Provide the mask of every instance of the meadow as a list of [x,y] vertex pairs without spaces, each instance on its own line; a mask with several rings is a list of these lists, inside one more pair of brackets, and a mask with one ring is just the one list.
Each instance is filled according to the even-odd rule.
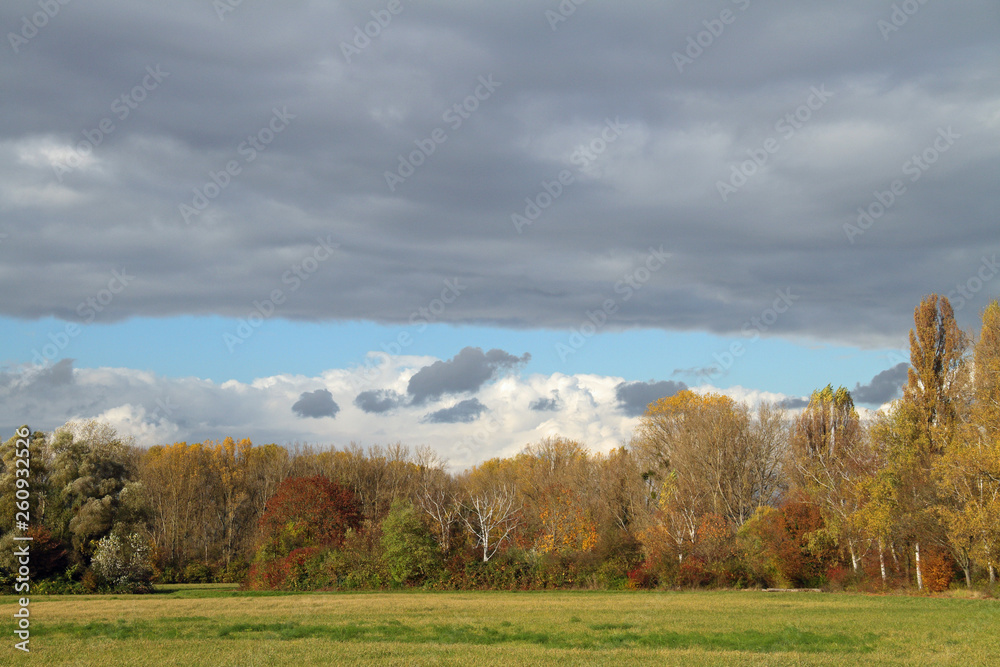
[[[40,596],[31,598],[31,654],[14,650],[12,633],[0,651],[0,664],[93,665],[227,665],[340,664],[362,665],[427,664],[496,665],[691,665],[995,664],[1000,650],[1000,601],[991,599],[747,591],[622,591],[275,593],[251,592],[217,584],[160,586],[157,593],[142,595]],[[0,597],[0,614],[10,620],[15,609],[15,597]]]

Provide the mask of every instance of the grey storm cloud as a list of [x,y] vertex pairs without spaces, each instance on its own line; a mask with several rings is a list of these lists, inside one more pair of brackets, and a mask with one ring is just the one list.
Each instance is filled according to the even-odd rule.
[[561,403],[557,392],[554,392],[552,398],[539,398],[531,402],[529,406],[530,410],[538,412],[554,412],[559,410],[561,406]]
[[[84,311],[102,321],[186,315],[246,318],[248,310],[309,264],[308,285],[284,302],[276,316],[303,321],[368,321],[406,325],[422,307],[443,323],[568,329],[601,304],[662,245],[671,258],[604,325],[613,328],[645,327],[733,334],[772,305],[776,290],[791,289],[799,299],[766,332],[870,345],[896,344],[910,326],[912,309],[923,295],[964,286],[999,248],[994,213],[1000,206],[1000,126],[991,121],[1000,102],[994,74],[1000,69],[996,0],[924,3],[895,30],[890,5],[862,0],[731,3],[734,20],[717,36],[699,37],[720,12],[704,3],[588,2],[554,26],[538,2],[411,3],[357,54],[343,48],[372,17],[365,3],[231,3],[220,21],[216,3],[194,0],[152,4],[96,0],[66,6],[29,37],[6,38],[0,63],[0,199],[3,264],[0,315],[77,320]],[[0,4],[0,25],[16,36],[40,7],[34,0],[14,0]],[[100,311],[85,304],[104,294],[126,256],[133,279]],[[338,251],[317,264],[322,243],[339,244]],[[967,327],[979,305],[958,313]],[[694,39],[710,43],[684,56]],[[519,228],[511,216],[536,218]],[[978,298],[998,292],[990,282]]]
[[417,371],[408,381],[407,392],[416,406],[448,394],[474,392],[503,371],[511,369],[530,360],[530,353],[519,357],[498,349],[492,349],[484,353],[480,347],[466,347],[450,360],[436,362]]
[[383,414],[391,411],[398,407],[404,403],[404,397],[392,390],[383,390],[371,390],[362,392],[355,398],[354,403],[358,408],[367,413],[374,414]]
[[642,415],[646,410],[649,404],[661,398],[672,396],[681,391],[689,388],[684,382],[664,381],[659,382],[623,382],[616,386],[615,392],[619,407],[628,415],[633,417]]
[[[4,439],[19,425],[26,422],[34,429],[46,430],[62,423],[80,414],[85,414],[102,403],[104,391],[99,388],[78,385],[76,381],[73,359],[67,358],[48,366],[28,365],[11,369],[0,370],[0,405],[4,408],[0,417],[0,440]],[[53,425],[53,420],[62,420]]]
[[902,387],[907,381],[909,364],[903,362],[874,376],[870,382],[864,385],[857,383],[855,387],[851,392],[852,397],[855,402],[873,405],[880,405],[902,396]]
[[19,392],[29,394],[39,394],[46,391],[51,391],[74,384],[73,366],[75,359],[65,358],[49,366],[39,365],[24,369],[19,372],[0,371],[0,396],[10,392]]
[[809,403],[809,399],[800,397],[792,397],[783,400],[778,403],[779,407],[787,409],[798,409],[807,407]]
[[335,417],[340,409],[334,400],[331,391],[324,389],[320,389],[310,392],[303,392],[298,400],[292,407],[292,411],[299,416],[305,418],[314,418]]
[[293,424],[276,425],[277,416],[268,410],[282,399],[275,388],[221,385],[208,380],[191,377],[166,379],[147,372],[121,368],[75,369],[73,360],[65,359],[48,367],[28,367],[0,372],[0,433],[10,433],[12,428],[27,422],[33,430],[52,431],[68,421],[95,418],[114,422],[117,415],[139,430],[134,431],[143,445],[163,444],[183,440],[193,442],[246,434],[246,425],[260,423],[252,430],[255,441],[276,442],[309,438],[309,430],[297,430]]
[[464,400],[449,408],[442,409],[431,413],[426,416],[423,421],[430,423],[442,423],[446,424],[463,423],[470,423],[476,420],[482,412],[486,411],[487,407],[481,403],[478,399],[473,398]]

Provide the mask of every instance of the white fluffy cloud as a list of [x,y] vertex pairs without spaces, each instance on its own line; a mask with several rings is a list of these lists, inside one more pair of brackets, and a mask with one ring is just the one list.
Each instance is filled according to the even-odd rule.
[[[629,440],[639,418],[629,416],[618,395],[623,378],[614,376],[553,374],[522,376],[510,373],[469,393],[445,396],[419,404],[403,403],[388,413],[372,414],[354,403],[361,392],[385,390],[403,393],[411,376],[438,360],[427,357],[374,355],[371,366],[327,370],[318,376],[276,375],[244,383],[232,380],[220,383],[198,378],[170,378],[128,368],[73,368],[69,359],[47,369],[29,367],[0,375],[0,423],[7,431],[26,421],[34,429],[52,430],[67,421],[94,418],[108,423],[143,446],[176,442],[246,436],[259,443],[305,442],[341,447],[353,441],[366,445],[401,441],[409,446],[430,445],[458,470],[494,456],[510,456],[530,443],[555,435],[576,439],[596,451],[606,451]],[[293,409],[304,394],[328,396],[341,408],[332,418],[305,419]],[[788,396],[737,387],[720,391],[745,402],[785,400]],[[429,415],[454,409],[463,416],[474,406],[473,419],[448,421],[428,419]],[[721,390],[705,385],[693,389],[700,392]],[[536,409],[540,401],[547,401],[545,410]]]

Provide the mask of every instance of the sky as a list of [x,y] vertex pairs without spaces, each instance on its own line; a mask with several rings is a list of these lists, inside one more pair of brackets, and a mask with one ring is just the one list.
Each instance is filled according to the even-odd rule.
[[851,389],[858,405],[872,410],[896,397],[905,378],[913,310],[927,293],[948,295],[963,327],[973,330],[983,307],[998,294],[1000,131],[1000,5],[993,1],[680,1],[347,2],[196,0],[166,3],[10,1],[0,9],[0,427],[51,430],[70,420],[101,418],[144,445],[245,436],[259,443],[430,445],[458,469],[558,434],[602,452],[628,442],[647,403],[687,388],[800,409],[812,391],[829,383]]

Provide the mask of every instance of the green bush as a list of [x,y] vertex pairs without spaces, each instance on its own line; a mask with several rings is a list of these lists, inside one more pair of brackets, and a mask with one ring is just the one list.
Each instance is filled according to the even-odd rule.
[[204,563],[197,561],[192,561],[186,565],[183,571],[182,578],[185,583],[212,583],[214,580],[214,576],[210,567]]
[[222,583],[241,583],[246,580],[249,570],[249,563],[241,559],[235,559],[223,568],[218,577]]
[[597,584],[602,588],[610,590],[617,590],[628,588],[629,578],[628,580],[629,564],[625,558],[615,557],[601,563],[597,569],[595,576]]
[[413,506],[408,500],[396,499],[392,504],[390,511],[382,523],[381,545],[385,564],[392,582],[397,585],[408,585],[422,582],[436,574],[440,567],[440,554],[434,539],[428,528],[421,520]]

